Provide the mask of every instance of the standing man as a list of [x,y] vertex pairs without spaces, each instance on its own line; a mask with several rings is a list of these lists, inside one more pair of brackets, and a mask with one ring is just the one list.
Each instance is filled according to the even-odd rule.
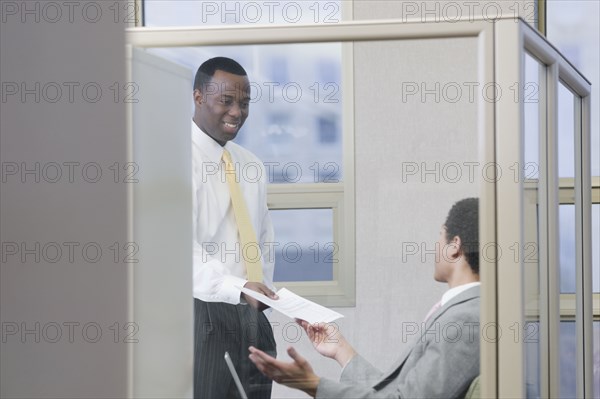
[[273,229],[266,202],[266,175],[264,165],[254,154],[230,141],[235,138],[249,114],[250,84],[245,69],[233,59],[217,57],[204,62],[196,72],[193,95],[195,107],[192,126],[193,194],[193,234],[194,244],[193,283],[195,318],[194,380],[194,397],[203,399],[240,397],[223,358],[226,351],[230,354],[249,398],[270,398],[272,382],[261,374],[248,359],[248,346],[256,346],[275,357],[276,351],[272,328],[263,312],[266,306],[241,292],[242,286],[277,299],[272,289],[274,255],[272,251]]
[[[479,318],[480,299],[479,274],[478,202],[475,197],[458,201],[452,208],[440,232],[435,263],[434,280],[448,283],[449,289],[427,315],[413,344],[404,351],[394,365],[387,372],[381,372],[361,357],[335,328],[331,332],[324,323],[312,326],[305,322],[301,323],[318,352],[337,361],[344,368],[339,383],[317,376],[309,363],[291,347],[287,350],[294,362],[288,363],[280,361],[253,347],[250,357],[260,370],[276,381],[288,386],[299,389],[316,398],[463,398],[472,382],[480,373]],[[395,344],[390,342],[389,348],[394,348]]]

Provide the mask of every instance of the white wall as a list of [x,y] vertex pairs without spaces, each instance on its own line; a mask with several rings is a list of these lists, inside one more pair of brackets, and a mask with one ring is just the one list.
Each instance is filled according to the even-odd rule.
[[[405,342],[398,339],[404,322],[420,322],[429,309],[440,297],[446,286],[433,282],[434,251],[439,231],[452,204],[462,198],[477,195],[479,178],[470,179],[465,162],[478,163],[477,144],[477,105],[481,96],[468,97],[466,83],[477,83],[477,39],[443,39],[400,42],[363,43],[355,45],[356,125],[357,301],[355,316],[355,341],[369,359],[384,366],[395,361],[398,352],[389,350],[390,342],[400,348]],[[414,85],[418,86],[420,94],[408,95],[409,86],[414,91]],[[431,90],[437,94],[420,95],[425,90]],[[475,171],[481,170],[473,165]]]

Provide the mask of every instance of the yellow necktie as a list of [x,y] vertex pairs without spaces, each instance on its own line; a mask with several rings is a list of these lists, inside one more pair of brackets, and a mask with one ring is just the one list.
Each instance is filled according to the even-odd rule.
[[262,268],[261,253],[254,229],[253,229],[247,206],[242,194],[238,182],[237,184],[235,167],[228,152],[225,148],[222,157],[225,164],[225,173],[226,181],[229,187],[232,204],[240,238],[241,252],[246,268],[248,280],[252,282],[263,282],[263,273]]

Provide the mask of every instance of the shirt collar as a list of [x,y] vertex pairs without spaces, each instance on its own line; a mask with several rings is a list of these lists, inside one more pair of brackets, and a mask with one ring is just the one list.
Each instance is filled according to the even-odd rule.
[[464,284],[450,289],[443,294],[441,301],[441,305],[443,306],[453,298],[459,294],[474,286],[480,285],[480,282],[474,282],[470,283]]
[[213,139],[209,135],[202,131],[192,119],[192,142],[199,147],[199,150],[204,154],[208,161],[220,164],[223,152],[223,147]]

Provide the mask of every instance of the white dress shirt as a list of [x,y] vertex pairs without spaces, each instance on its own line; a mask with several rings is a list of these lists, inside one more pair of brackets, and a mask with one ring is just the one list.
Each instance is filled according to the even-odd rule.
[[[207,302],[223,302],[233,304],[240,303],[240,288],[247,282],[245,265],[240,251],[239,236],[222,160],[223,148],[209,136],[200,130],[192,120],[193,210],[193,291],[194,297]],[[273,289],[274,258],[273,227],[267,208],[266,171],[262,162],[252,153],[233,142],[227,142],[225,147],[230,153],[236,169],[236,174],[262,252],[264,284]],[[254,256],[254,252],[248,252],[249,256]]]
[[473,282],[471,283],[463,284],[450,289],[443,294],[441,301],[441,306],[443,306],[454,297],[464,291],[465,291],[470,288],[475,286],[480,285],[480,282]]

